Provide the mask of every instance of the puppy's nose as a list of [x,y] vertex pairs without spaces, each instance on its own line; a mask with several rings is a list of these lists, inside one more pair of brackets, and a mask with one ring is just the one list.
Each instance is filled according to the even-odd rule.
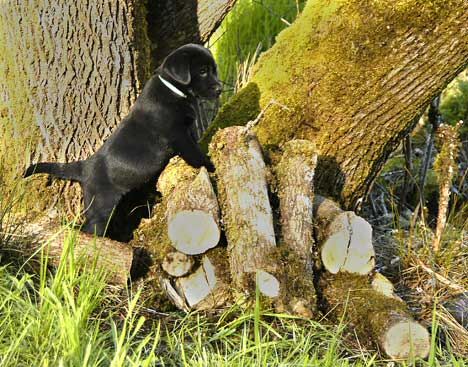
[[215,94],[218,96],[220,96],[222,92],[223,88],[222,89],[222,85],[216,85],[214,88]]

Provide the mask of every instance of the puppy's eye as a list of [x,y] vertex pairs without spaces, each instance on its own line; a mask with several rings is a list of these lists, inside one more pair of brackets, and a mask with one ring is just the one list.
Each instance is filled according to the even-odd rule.
[[208,69],[206,68],[201,68],[199,72],[200,76],[205,77],[208,75]]

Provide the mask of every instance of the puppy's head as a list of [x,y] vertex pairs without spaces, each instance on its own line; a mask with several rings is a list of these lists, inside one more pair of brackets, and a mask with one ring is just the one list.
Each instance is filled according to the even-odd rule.
[[211,52],[206,48],[202,46],[194,44],[187,44],[177,49],[167,56],[161,66],[161,73],[163,77],[168,79],[186,93],[190,93],[197,97],[213,99],[218,98],[222,91],[222,85],[218,78],[217,71],[217,67]]

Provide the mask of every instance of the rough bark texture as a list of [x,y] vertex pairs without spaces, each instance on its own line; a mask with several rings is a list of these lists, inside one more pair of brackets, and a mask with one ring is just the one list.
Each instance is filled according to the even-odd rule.
[[29,253],[36,253],[42,247],[45,254],[47,254],[51,263],[56,266],[59,265],[64,252],[72,250],[72,255],[76,262],[82,266],[86,271],[104,271],[108,282],[125,286],[129,277],[133,259],[133,252],[131,246],[104,238],[97,237],[74,230],[61,227],[57,220],[46,217],[39,221],[34,223],[29,223],[24,226],[22,232],[30,238],[25,242],[30,245]]
[[150,29],[149,36],[152,42],[152,58],[156,67],[170,51],[188,42],[201,43],[207,42],[237,0],[160,0],[158,1],[149,2],[149,22],[156,25]]
[[309,0],[301,16],[278,36],[276,44],[260,57],[251,81],[259,91],[260,96],[257,100],[235,99],[230,115],[216,122],[222,125],[236,120],[236,115],[243,114],[247,105],[257,104],[262,108],[273,99],[287,106],[289,110],[276,106],[270,108],[256,130],[261,144],[265,147],[278,144],[294,138],[310,139],[316,142],[321,153],[315,181],[318,192],[340,199],[345,208],[353,208],[359,199],[366,195],[373,181],[389,154],[413,126],[414,117],[419,115],[437,93],[468,64],[468,2],[461,0],[401,0],[397,1],[343,0],[322,1]]
[[313,183],[314,171],[317,161],[317,153],[315,144],[306,140],[293,140],[285,144],[281,160],[275,170],[278,187],[277,191],[280,202],[281,241],[280,246],[287,256],[284,260],[285,266],[285,275],[289,278],[288,283],[289,306],[291,311],[304,317],[311,317],[316,311],[316,298],[314,285],[313,262],[314,241],[313,236]]
[[[120,121],[128,112],[144,84],[161,60],[174,48],[189,42],[205,42],[234,4],[235,0],[148,1],[144,0],[88,1],[33,0],[29,1],[5,1],[0,8],[0,133],[0,160],[5,163],[2,180],[10,187],[30,161],[68,161],[86,158],[97,149]],[[69,213],[76,213],[80,196],[77,189],[68,190],[70,184],[57,181],[48,189],[44,188],[45,179],[35,178],[28,189],[36,200],[30,202],[39,210],[62,199]]]
[[316,195],[314,203],[314,218],[316,222],[316,231],[321,259],[323,265],[330,273],[346,272],[362,274],[366,274],[372,271],[375,265],[375,253],[372,242],[372,228],[370,224],[362,218],[358,216],[353,212],[341,210],[335,202],[320,196]]
[[344,322],[355,332],[360,344],[367,347],[378,344],[382,351],[393,359],[407,359],[412,356],[424,358],[428,356],[430,345],[430,336],[426,329],[412,319],[408,312],[406,305],[400,300],[386,295],[372,288],[369,282],[369,278],[365,276],[341,273],[337,275],[323,274],[319,283],[323,292],[322,296],[325,301],[331,317]]
[[255,282],[257,271],[262,270],[273,275],[278,269],[273,257],[276,245],[271,207],[269,201],[266,177],[267,173],[260,146],[255,136],[245,127],[232,127],[219,131],[214,137],[210,147],[210,155],[215,166],[218,180],[218,198],[220,202],[227,239],[231,273],[235,284],[239,290],[252,291],[251,285]]
[[282,245],[291,250],[300,260],[304,262],[305,271],[312,274],[312,251],[314,243],[313,236],[313,225],[312,221],[313,213],[313,182],[314,172],[317,161],[317,152],[315,146],[312,142],[304,140],[294,140],[287,143],[283,149],[282,159],[276,168],[276,174],[278,182],[278,194],[280,201],[281,229]]
[[[10,174],[17,177],[30,161],[67,161],[85,158],[95,151],[118,123],[128,112],[142,86],[148,77],[149,42],[146,38],[145,10],[142,2],[137,0],[64,2],[58,1],[35,0],[27,2],[3,2],[0,11],[0,56],[0,82],[6,90],[8,118],[2,129],[2,141],[10,146],[0,150],[14,171]],[[54,187],[50,194],[56,193],[58,187]],[[11,149],[12,144],[21,149]],[[36,199],[36,205],[42,202]]]

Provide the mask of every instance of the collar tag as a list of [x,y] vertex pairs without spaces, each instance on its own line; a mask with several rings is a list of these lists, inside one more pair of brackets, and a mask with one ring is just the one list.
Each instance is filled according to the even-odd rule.
[[163,78],[163,77],[159,75],[159,78],[164,85],[173,92],[179,96],[185,98],[187,98],[187,95],[185,94],[180,90],[168,81]]

